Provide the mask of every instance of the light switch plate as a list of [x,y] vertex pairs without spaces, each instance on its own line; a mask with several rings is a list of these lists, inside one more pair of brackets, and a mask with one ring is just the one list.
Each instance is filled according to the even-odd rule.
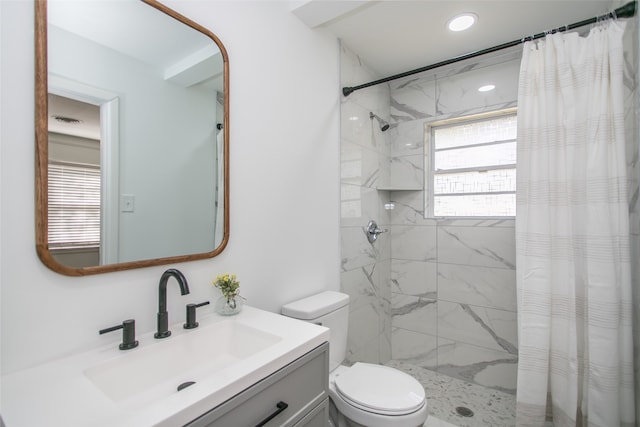
[[121,212],[134,212],[135,210],[135,196],[131,194],[122,194],[121,197],[121,201],[120,205],[121,209]]

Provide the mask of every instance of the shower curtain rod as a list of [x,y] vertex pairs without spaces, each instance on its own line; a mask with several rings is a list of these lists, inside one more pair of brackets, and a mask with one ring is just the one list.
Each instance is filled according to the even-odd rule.
[[377,80],[356,86],[342,88],[343,95],[347,97],[354,91],[394,80],[412,75],[458,62],[518,45],[527,41],[538,39],[546,36],[547,34],[572,30],[580,27],[598,22],[600,20],[611,18],[624,18],[633,17],[636,12],[636,0],[635,0],[607,14],[592,18],[544,32],[481,50],[469,53],[450,59],[430,65]]

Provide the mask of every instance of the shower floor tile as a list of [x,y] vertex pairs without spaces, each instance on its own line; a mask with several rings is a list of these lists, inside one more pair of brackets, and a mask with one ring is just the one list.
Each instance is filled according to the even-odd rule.
[[455,425],[439,419],[432,415],[429,415],[429,417],[423,427],[457,427]]
[[[414,376],[424,387],[429,407],[429,414],[433,419],[426,422],[425,427],[450,427],[451,423],[455,427],[510,427],[515,426],[515,396],[510,394],[460,380],[414,365],[399,361],[392,360],[386,364]],[[471,417],[463,417],[456,412],[456,408],[461,406],[471,409],[475,414]]]

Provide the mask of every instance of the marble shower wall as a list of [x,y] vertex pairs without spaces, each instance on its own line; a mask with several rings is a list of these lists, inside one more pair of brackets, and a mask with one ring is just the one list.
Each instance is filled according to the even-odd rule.
[[[385,364],[391,357],[390,276],[390,233],[382,234],[373,245],[368,242],[363,229],[371,219],[375,219],[380,227],[389,228],[390,216],[384,205],[388,200],[388,192],[376,190],[381,184],[389,182],[389,147],[386,139],[388,132],[382,133],[378,124],[370,119],[369,113],[373,112],[385,120],[389,120],[389,89],[385,84],[354,92],[348,98],[342,97],[341,110],[341,290],[350,295],[350,320],[348,337],[347,358],[349,362],[362,361]],[[357,55],[342,44],[341,49],[341,86],[352,86],[378,78]]]
[[[414,224],[408,224],[405,216],[392,214],[392,358],[424,367],[458,378],[504,391],[514,392],[516,387],[517,357],[517,334],[515,268],[515,236],[513,220],[421,220]],[[414,211],[422,204],[422,197],[416,197],[407,192],[395,192],[392,196],[397,208]],[[411,233],[427,237],[423,240],[406,239]],[[412,247],[414,256],[403,256]],[[405,249],[399,252],[394,250],[401,246]]]
[[[425,219],[425,191],[402,190],[415,187],[414,177],[419,177],[419,187],[424,188],[424,166],[429,160],[424,148],[424,127],[428,122],[516,106],[520,52],[513,50],[487,60],[468,62],[428,75],[424,74],[391,83],[391,115],[395,122],[390,132],[391,181],[396,190],[390,191],[390,198],[395,206],[391,213],[392,358],[434,370],[447,375],[508,392],[515,393],[517,366],[517,339],[514,220]],[[479,93],[476,88],[489,83],[497,85],[493,92]]]

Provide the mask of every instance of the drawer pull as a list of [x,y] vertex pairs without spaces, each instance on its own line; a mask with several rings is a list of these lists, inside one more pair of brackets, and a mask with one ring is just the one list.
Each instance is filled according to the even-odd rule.
[[261,427],[267,424],[267,423],[278,415],[286,409],[287,409],[288,405],[288,404],[282,401],[281,401],[276,404],[277,409],[260,423],[255,426],[257,427]]

